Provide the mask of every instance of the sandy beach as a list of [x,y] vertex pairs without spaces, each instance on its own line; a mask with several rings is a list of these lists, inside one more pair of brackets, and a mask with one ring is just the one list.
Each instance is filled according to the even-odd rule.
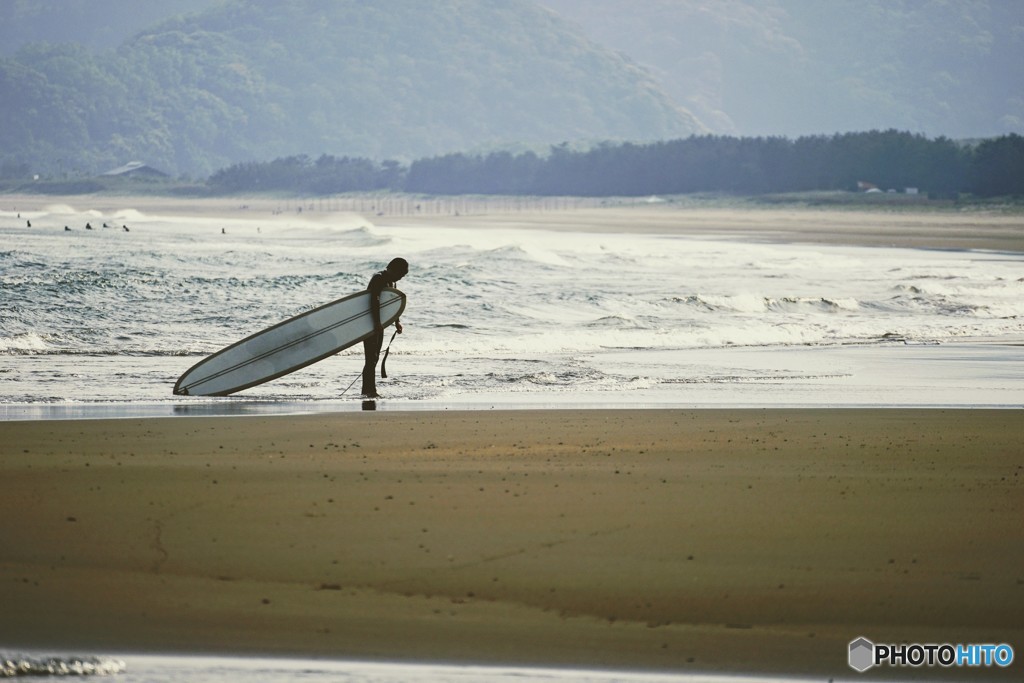
[[[344,658],[522,663],[690,671],[848,675],[846,644],[860,635],[877,642],[1007,643],[1021,649],[1024,606],[1024,467],[1020,447],[1024,431],[1018,410],[595,410],[350,413],[337,415],[0,422],[0,548],[0,643],[13,647],[311,654]],[[970,678],[1020,679],[1020,663],[1008,670],[971,670]],[[924,669],[916,675],[963,680],[964,670]]]
[[[339,414],[0,421],[0,646],[26,649],[303,655],[374,660],[495,663],[855,678],[847,663],[847,644],[861,635],[879,643],[1008,643],[1019,655],[1010,669],[891,669],[875,673],[889,679],[1020,680],[1024,642],[1024,425],[1019,410],[947,409],[670,409],[351,411]],[[1024,252],[1024,223],[1018,215],[980,212],[623,207],[442,216],[440,203],[432,215],[364,213],[375,225],[472,226],[598,232],[710,235],[740,240]],[[58,204],[108,213],[131,209],[150,214],[297,221],[297,200],[4,196],[0,208],[27,212]],[[336,221],[346,210],[329,202],[304,207],[301,221]]]

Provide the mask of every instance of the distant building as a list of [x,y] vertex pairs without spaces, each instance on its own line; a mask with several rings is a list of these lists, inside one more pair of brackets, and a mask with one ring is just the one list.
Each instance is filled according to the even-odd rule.
[[141,178],[156,179],[168,177],[168,174],[161,171],[140,161],[133,161],[124,165],[106,172],[101,176],[110,177]]

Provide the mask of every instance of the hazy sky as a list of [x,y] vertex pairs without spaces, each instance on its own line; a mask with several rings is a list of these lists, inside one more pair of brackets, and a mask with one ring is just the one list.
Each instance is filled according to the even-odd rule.
[[715,131],[747,135],[827,133],[842,131],[896,128],[935,136],[972,137],[1024,131],[1024,0],[667,0],[539,0],[580,25],[593,39],[624,53],[654,72],[673,97]]

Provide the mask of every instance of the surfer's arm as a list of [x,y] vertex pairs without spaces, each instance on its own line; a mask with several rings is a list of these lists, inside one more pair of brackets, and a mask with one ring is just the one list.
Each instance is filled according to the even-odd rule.
[[[384,329],[380,317],[380,297],[384,288],[395,284],[385,279],[386,271],[372,276],[367,288],[371,295],[371,314],[375,331],[380,332]],[[403,327],[397,319],[395,322],[397,333],[402,333]]]
[[367,288],[370,293],[371,297],[370,311],[375,331],[381,332],[383,328],[380,317],[380,298],[382,291],[386,284],[378,273],[371,278]]

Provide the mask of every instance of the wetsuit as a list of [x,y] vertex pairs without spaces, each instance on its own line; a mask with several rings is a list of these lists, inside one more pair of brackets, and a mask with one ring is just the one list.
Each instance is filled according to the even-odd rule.
[[384,287],[392,287],[396,284],[388,279],[392,276],[386,269],[373,275],[366,289],[371,292],[371,312],[376,333],[363,341],[365,362],[362,374],[362,395],[370,397],[376,397],[377,393],[375,381],[376,369],[383,343],[384,330],[381,324],[379,307],[380,301],[380,295]]

